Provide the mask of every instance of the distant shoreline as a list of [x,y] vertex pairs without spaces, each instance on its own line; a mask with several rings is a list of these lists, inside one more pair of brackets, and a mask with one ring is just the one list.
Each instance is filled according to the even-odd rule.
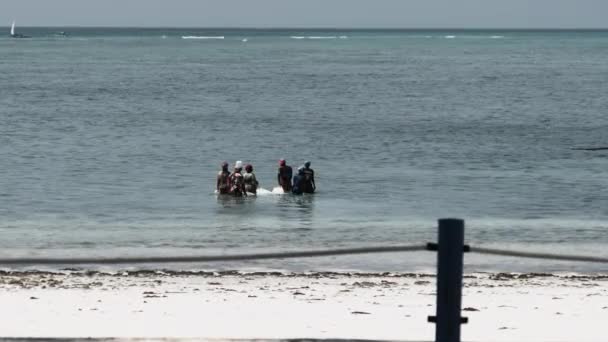
[[244,30],[267,31],[288,31],[293,30],[316,31],[340,31],[367,32],[382,31],[405,32],[441,32],[445,31],[468,32],[483,32],[487,31],[508,32],[608,32],[608,27],[602,28],[553,28],[549,27],[545,28],[461,28],[446,27],[444,28],[438,27],[419,28],[405,27],[403,28],[389,27],[384,28],[380,27],[358,28],[348,27],[234,27],[230,26],[226,27],[182,26],[101,26],[94,25],[92,26],[72,25],[66,26],[44,25],[26,26],[20,25],[19,29],[39,29],[43,28],[58,29],[62,28],[67,29],[130,29],[153,30],[163,29],[178,30],[186,30],[190,29],[205,30],[217,30],[240,31]]

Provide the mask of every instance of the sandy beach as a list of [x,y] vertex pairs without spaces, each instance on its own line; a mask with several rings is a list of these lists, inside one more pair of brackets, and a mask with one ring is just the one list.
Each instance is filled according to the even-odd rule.
[[[434,325],[427,322],[427,316],[435,314],[435,279],[432,274],[346,273],[212,272],[185,272],[145,271],[112,273],[68,271],[62,273],[40,272],[0,272],[0,319],[3,323],[0,332],[1,337],[144,337],[261,338],[341,338],[407,340],[434,340]],[[461,331],[464,341],[606,341],[603,325],[608,319],[608,275],[475,273],[466,275],[462,314],[470,319]]]

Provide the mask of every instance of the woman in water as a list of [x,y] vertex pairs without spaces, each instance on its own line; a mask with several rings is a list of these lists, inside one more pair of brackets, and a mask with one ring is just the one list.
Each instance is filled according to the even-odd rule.
[[258,184],[259,184],[255,175],[253,172],[253,167],[250,163],[245,166],[245,173],[243,176],[244,184],[246,193],[247,192],[252,193],[255,195],[257,194],[257,190]]

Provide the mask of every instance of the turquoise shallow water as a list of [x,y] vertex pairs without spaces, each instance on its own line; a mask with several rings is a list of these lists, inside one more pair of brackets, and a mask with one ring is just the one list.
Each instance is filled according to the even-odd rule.
[[[22,28],[33,39],[0,39],[0,256],[84,256],[207,254],[424,242],[434,240],[437,217],[465,217],[468,243],[514,248],[603,255],[608,238],[608,151],[580,151],[572,148],[608,146],[608,31],[462,31],[143,29]],[[264,189],[274,188],[277,159],[284,157],[294,167],[310,159],[317,174],[318,194],[301,197],[269,195],[242,201],[218,200],[213,193],[214,178],[221,160],[251,162]],[[434,256],[422,253],[403,256],[350,257],[221,265],[170,265],[174,268],[239,268],[405,270],[432,268]],[[469,257],[470,270],[555,270],[604,271],[601,266]],[[68,37],[54,34],[66,30]]]

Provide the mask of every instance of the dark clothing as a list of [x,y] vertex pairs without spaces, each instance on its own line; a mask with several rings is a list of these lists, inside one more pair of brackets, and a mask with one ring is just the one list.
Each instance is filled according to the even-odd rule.
[[302,187],[302,192],[307,193],[312,193],[316,190],[316,186],[314,180],[314,170],[310,168],[304,168],[304,171]]
[[292,193],[295,194],[301,194],[303,193],[302,188],[304,181],[304,176],[300,174],[299,174],[293,177],[293,184]]
[[292,187],[291,179],[292,179],[293,172],[291,167],[287,165],[279,167],[278,172],[278,183],[283,189],[286,193],[291,191]]
[[219,194],[228,194],[230,191],[230,173],[227,171],[220,171],[218,174],[217,178],[216,189],[217,190]]

